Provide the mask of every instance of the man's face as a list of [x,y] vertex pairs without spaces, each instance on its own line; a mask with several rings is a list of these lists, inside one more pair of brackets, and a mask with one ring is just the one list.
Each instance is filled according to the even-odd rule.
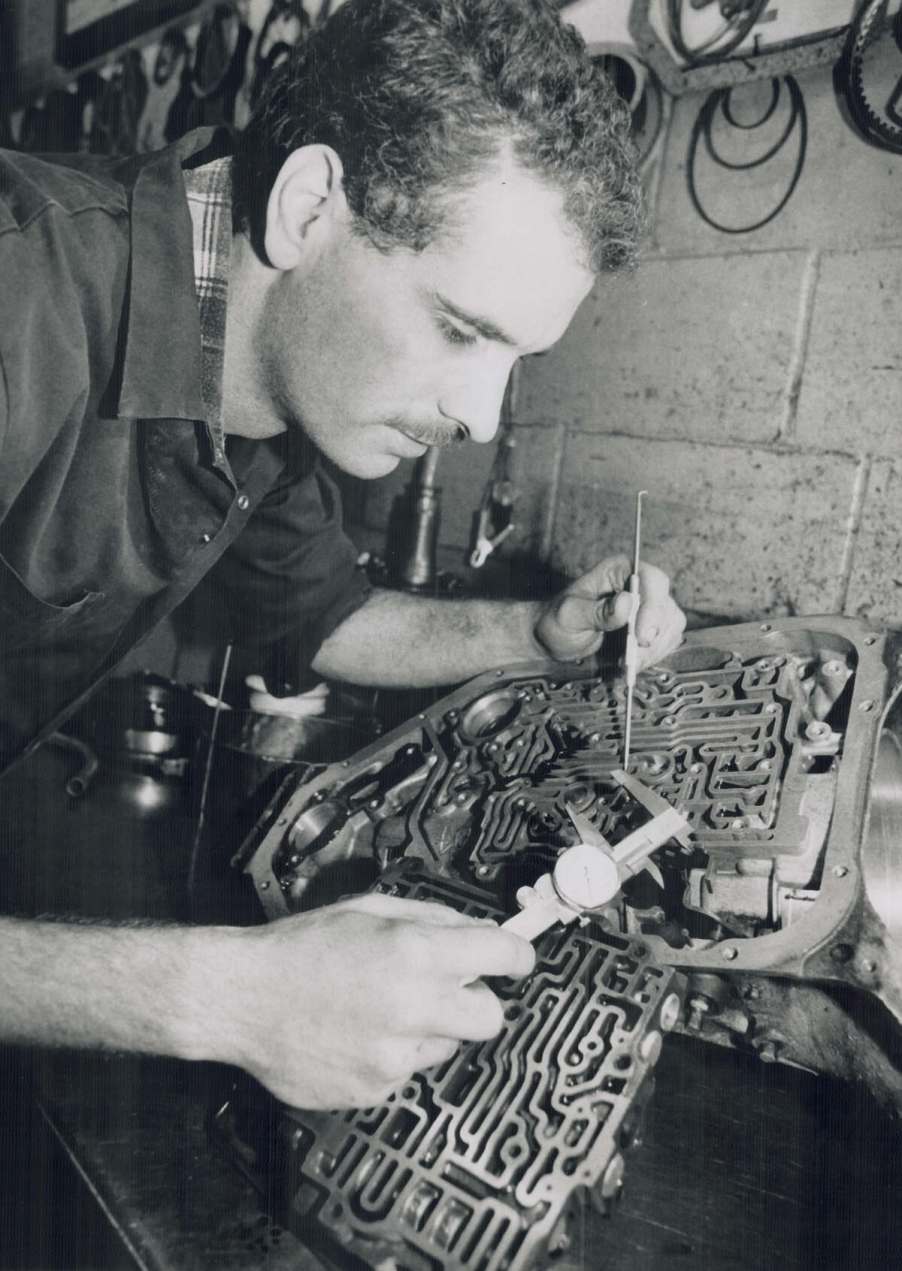
[[300,425],[323,453],[340,468],[358,477],[375,478],[392,471],[402,459],[420,457],[428,446],[466,439],[488,443],[496,432],[502,398],[513,365],[519,357],[546,349],[560,338],[593,281],[565,218],[560,195],[511,162],[501,164],[454,203],[453,226],[419,254],[401,250],[385,254],[351,232],[349,214],[342,216],[312,265],[283,273],[269,295],[261,345],[267,388],[278,415],[288,427]]

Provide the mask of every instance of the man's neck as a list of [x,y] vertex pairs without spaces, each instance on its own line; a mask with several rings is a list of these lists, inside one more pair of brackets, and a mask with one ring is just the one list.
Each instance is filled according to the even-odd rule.
[[226,335],[223,377],[223,425],[225,433],[261,440],[286,432],[286,423],[279,415],[271,395],[267,390],[265,370],[261,356],[259,335],[265,295],[271,271],[259,260],[245,234],[233,234],[226,325]]

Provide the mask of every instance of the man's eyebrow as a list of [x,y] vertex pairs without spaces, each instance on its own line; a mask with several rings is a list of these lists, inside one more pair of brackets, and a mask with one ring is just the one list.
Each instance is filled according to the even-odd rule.
[[512,347],[517,347],[517,341],[509,334],[488,318],[469,313],[452,302],[446,297],[435,291],[434,298],[439,305],[450,315],[468,326],[486,339]]

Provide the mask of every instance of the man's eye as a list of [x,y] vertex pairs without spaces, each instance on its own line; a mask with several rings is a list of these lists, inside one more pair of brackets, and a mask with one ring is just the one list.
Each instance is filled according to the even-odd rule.
[[463,330],[445,319],[440,317],[439,325],[445,340],[450,344],[457,346],[471,346],[476,344],[478,339],[476,335]]

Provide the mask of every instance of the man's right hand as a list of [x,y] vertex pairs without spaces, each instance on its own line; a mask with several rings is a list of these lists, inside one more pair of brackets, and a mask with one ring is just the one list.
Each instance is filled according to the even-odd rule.
[[479,978],[483,976],[526,976],[534,966],[533,946],[490,922],[473,920],[441,905],[371,894],[260,927],[230,931],[228,964],[219,967],[212,1009],[215,1033],[225,1029],[213,1057],[240,1065],[264,1084],[280,1101],[307,1108],[370,1106],[381,1102],[414,1072],[447,1060],[462,1040],[488,1040],[500,1031],[504,1017],[500,1001]]

